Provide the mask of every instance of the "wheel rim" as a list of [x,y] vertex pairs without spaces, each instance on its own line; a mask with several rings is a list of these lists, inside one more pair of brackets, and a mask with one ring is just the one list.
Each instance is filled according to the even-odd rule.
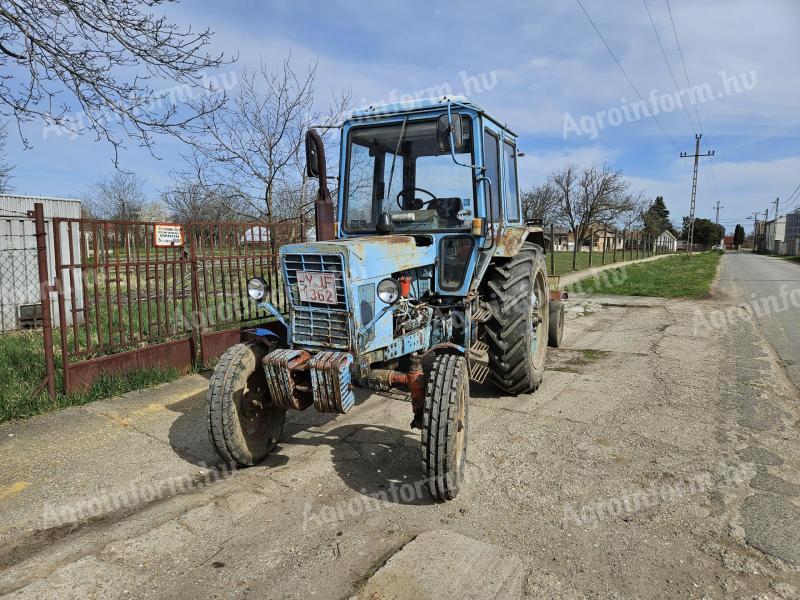
[[257,442],[261,442],[267,438],[270,430],[270,422],[266,400],[266,383],[265,378],[259,377],[260,373],[256,372],[248,377],[237,404],[237,410],[241,427],[246,439]]
[[[545,355],[546,343],[546,329],[549,316],[548,306],[546,296],[546,287],[541,273],[538,273],[535,279],[532,302],[532,316],[533,332],[531,338],[531,354],[534,368],[538,368]],[[539,342],[544,340],[544,344]]]

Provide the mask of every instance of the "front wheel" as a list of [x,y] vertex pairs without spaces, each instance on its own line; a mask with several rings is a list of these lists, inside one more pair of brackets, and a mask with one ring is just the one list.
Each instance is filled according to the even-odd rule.
[[280,438],[285,420],[286,411],[271,404],[265,373],[262,364],[267,349],[259,343],[243,343],[232,346],[221,357],[210,379],[208,394],[208,427],[211,441],[221,458],[230,464],[234,463],[240,466],[252,466],[267,456],[276,446]]
[[457,496],[464,480],[468,434],[468,416],[469,382],[466,360],[461,356],[453,354],[441,354],[436,357],[427,381],[422,433],[422,443],[423,465],[428,489],[432,496],[438,500],[452,500]]

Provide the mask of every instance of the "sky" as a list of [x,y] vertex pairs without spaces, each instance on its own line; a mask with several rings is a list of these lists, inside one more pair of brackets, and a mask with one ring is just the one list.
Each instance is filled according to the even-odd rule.
[[[603,163],[624,173],[633,188],[652,198],[662,195],[676,224],[689,210],[693,160],[679,157],[681,152],[694,153],[695,133],[702,131],[701,152],[714,150],[714,157],[701,159],[696,216],[714,219],[716,202],[720,202],[720,221],[732,233],[735,222],[748,226],[747,217],[768,208],[773,215],[775,197],[781,197],[781,214],[800,181],[800,35],[800,1],[790,0],[652,0],[580,0],[597,28],[596,32],[577,0],[472,2],[328,0],[324,2],[229,0],[215,3],[185,0],[168,8],[174,23],[215,30],[213,49],[239,58],[226,72],[257,66],[260,61],[277,66],[290,55],[298,70],[317,60],[316,98],[321,110],[333,90],[348,89],[356,106],[450,93],[465,94],[519,134],[521,188],[541,183],[549,173],[567,163]],[[39,123],[22,126],[34,148],[25,151],[13,126],[9,127],[9,160],[16,165],[12,186],[21,194],[83,197],[95,181],[113,170],[113,148],[89,134],[75,138],[44,131]],[[147,192],[154,200],[183,166],[182,149],[174,139],[158,138],[154,156],[132,142],[121,154],[120,167],[145,177]],[[699,102],[692,106],[690,83]],[[800,192],[791,204],[800,208]]]

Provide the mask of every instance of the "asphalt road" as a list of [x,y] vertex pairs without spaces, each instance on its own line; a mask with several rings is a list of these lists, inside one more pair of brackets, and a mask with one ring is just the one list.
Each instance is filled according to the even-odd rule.
[[730,296],[732,300],[752,307],[755,321],[785,367],[788,376],[796,387],[800,389],[800,265],[777,258],[746,253],[727,253],[723,259],[723,269],[720,281],[720,290]]

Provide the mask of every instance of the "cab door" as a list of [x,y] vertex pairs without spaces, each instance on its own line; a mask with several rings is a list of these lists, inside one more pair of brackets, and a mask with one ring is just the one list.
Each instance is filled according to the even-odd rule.
[[522,221],[521,200],[520,196],[517,163],[517,156],[516,141],[509,136],[504,135],[502,139],[502,156],[504,213],[504,223],[511,225],[519,225]]

